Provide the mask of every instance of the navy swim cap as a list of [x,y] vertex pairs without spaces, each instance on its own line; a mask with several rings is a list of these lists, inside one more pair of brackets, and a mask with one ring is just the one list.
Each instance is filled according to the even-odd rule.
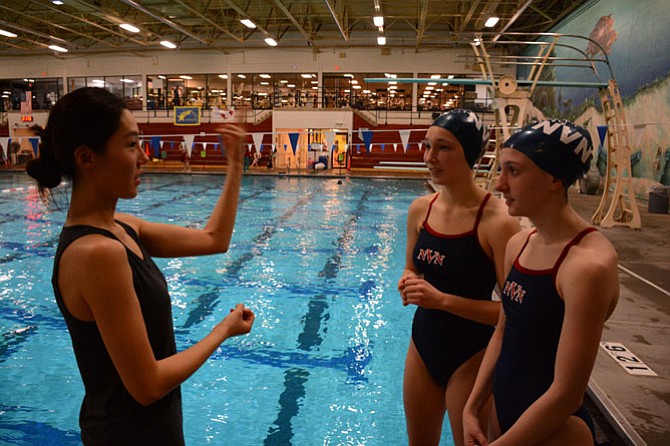
[[451,132],[458,140],[462,145],[467,163],[472,168],[477,160],[482,156],[488,137],[488,133],[483,123],[475,113],[466,109],[455,109],[440,115],[431,125],[441,127]]
[[578,179],[583,177],[589,169],[592,157],[593,146],[590,134],[583,128],[568,121],[551,119],[542,121],[525,126],[514,134],[503,144],[502,148],[512,148],[521,152],[531,159],[537,166],[560,180],[566,189]]

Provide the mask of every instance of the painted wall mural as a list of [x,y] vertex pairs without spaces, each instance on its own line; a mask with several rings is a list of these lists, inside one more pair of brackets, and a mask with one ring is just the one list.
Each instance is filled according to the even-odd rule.
[[[608,81],[613,75],[618,84],[628,123],[633,182],[637,196],[646,198],[649,187],[660,184],[670,186],[670,72],[670,34],[667,30],[670,16],[667,0],[647,0],[636,2],[632,9],[630,0],[596,0],[587,4],[571,15],[551,32],[587,36],[599,45],[581,39],[579,49],[590,58],[608,60],[611,74],[604,63],[596,64],[597,76],[590,68],[552,67],[543,71],[543,79],[582,82]],[[532,101],[546,116],[572,120],[588,127],[599,153],[593,160],[604,177],[607,146],[603,142],[605,122],[597,90],[593,88],[544,87],[536,89]],[[575,56],[568,48],[556,47],[552,56],[569,58]],[[525,78],[528,71],[522,67],[518,71],[518,78]]]

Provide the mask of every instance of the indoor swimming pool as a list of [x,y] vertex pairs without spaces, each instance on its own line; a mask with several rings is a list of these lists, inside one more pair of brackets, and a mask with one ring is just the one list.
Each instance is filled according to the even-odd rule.
[[[257,314],[252,334],[226,341],[195,375],[182,385],[185,436],[188,445],[399,445],[407,443],[402,402],[402,374],[414,308],[403,307],[395,286],[404,266],[406,213],[412,200],[426,191],[423,180],[356,179],[319,178],[275,176],[246,176],[243,180],[236,228],[227,254],[198,258],[154,259],[166,276],[172,297],[177,346],[180,350],[201,339],[237,302],[243,302]],[[78,415],[83,391],[66,327],[54,300],[50,281],[54,251],[67,207],[69,187],[59,186],[55,204],[43,205],[25,174],[1,174],[0,187],[0,445],[79,445]],[[119,202],[118,211],[132,213],[148,220],[203,227],[221,190],[222,175],[143,175],[138,198]],[[444,422],[443,445],[451,444],[448,422]]]

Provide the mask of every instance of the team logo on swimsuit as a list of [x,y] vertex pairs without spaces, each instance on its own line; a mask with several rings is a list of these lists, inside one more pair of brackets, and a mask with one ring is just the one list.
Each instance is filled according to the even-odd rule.
[[523,286],[513,281],[507,281],[504,286],[503,291],[503,295],[507,297],[511,300],[522,304],[526,291]]
[[420,249],[416,259],[427,262],[428,264],[432,264],[442,266],[445,255],[443,255],[438,252],[431,249]]

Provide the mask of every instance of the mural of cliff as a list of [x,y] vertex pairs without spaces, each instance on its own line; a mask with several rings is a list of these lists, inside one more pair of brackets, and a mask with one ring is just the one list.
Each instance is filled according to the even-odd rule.
[[[579,49],[590,58],[608,61],[622,97],[629,126],[629,140],[631,144],[631,161],[635,192],[640,197],[645,199],[650,186],[659,184],[670,185],[670,75],[670,34],[667,29],[670,18],[670,10],[667,0],[646,0],[636,3],[633,9],[629,0],[594,0],[569,16],[551,32],[587,36],[599,44],[590,43],[586,40],[579,41]],[[598,91],[594,88],[545,87],[535,90],[532,101],[546,116],[573,120],[587,126],[599,151],[599,156],[593,158],[603,175],[604,171],[603,161],[605,154],[598,127],[604,125]],[[611,76],[606,64],[597,62],[597,76],[588,68],[553,67],[544,70],[542,77],[550,80],[584,82],[607,81]],[[551,56],[570,58],[575,56],[573,51],[557,46]],[[518,78],[524,78],[527,71],[522,67],[518,71]]]

